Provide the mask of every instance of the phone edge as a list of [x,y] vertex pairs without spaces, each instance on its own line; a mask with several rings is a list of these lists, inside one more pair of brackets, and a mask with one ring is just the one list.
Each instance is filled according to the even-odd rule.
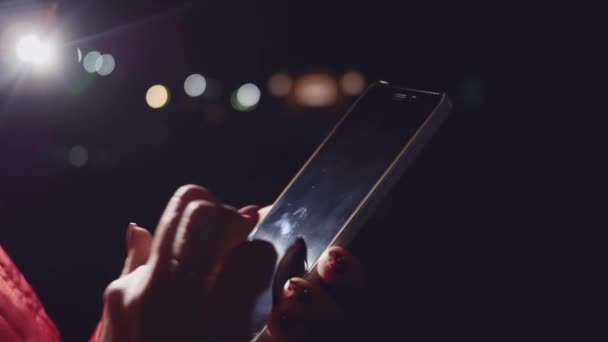
[[[340,229],[334,238],[328,245],[326,249],[338,243],[349,243],[362,227],[364,219],[369,217],[392,187],[400,178],[415,159],[422,149],[430,140],[447,117],[453,107],[451,101],[445,92],[437,93],[394,86],[384,82],[380,81],[372,83],[359,98],[351,105],[346,113],[335,125],[322,142],[296,174],[273,203],[278,202],[291,187],[292,184],[306,168],[330,138],[359,102],[373,87],[380,86],[418,92],[429,93],[441,96],[439,102],[428,117],[419,128],[408,143],[404,147],[367,194]],[[251,341],[258,342],[272,341],[266,325]],[[318,258],[307,272],[307,277],[316,269]],[[250,233],[250,237],[254,236],[260,224]],[[349,237],[344,237],[346,231],[350,233]],[[353,221],[359,225],[353,227]]]

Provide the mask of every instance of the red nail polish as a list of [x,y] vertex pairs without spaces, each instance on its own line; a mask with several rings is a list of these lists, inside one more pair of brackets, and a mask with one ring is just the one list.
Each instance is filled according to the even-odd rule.
[[310,290],[293,282],[290,280],[288,283],[286,291],[287,292],[286,297],[287,299],[294,300],[301,303],[309,301],[310,297]]
[[328,255],[328,262],[327,266],[328,270],[337,273],[341,274],[345,272],[347,268],[346,261],[344,256],[334,251],[330,251]]

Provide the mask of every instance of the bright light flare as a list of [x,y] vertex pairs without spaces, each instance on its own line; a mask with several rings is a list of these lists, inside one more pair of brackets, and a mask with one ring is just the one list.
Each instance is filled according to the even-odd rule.
[[43,42],[37,35],[30,34],[23,37],[18,41],[16,50],[18,58],[23,62],[38,65],[46,65],[50,63],[52,59],[51,45],[47,42]]

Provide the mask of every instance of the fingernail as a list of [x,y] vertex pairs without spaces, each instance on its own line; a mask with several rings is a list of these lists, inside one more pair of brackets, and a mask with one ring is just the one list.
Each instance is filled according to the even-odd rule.
[[237,211],[242,215],[250,216],[250,215],[258,212],[260,208],[260,206],[254,205],[249,205],[247,206],[243,207]]
[[328,263],[327,267],[329,271],[330,271],[341,274],[345,272],[347,268],[346,261],[344,255],[341,254],[335,251],[332,251],[328,253]]
[[131,249],[133,241],[133,237],[135,226],[136,228],[136,223],[129,223],[126,234],[126,248],[127,252]]
[[300,303],[304,303],[310,301],[310,291],[309,289],[297,284],[290,280],[286,284],[285,288],[286,294],[286,299],[295,300]]
[[272,287],[273,299],[273,306],[278,306],[282,298],[283,291],[286,287],[292,277],[301,277],[306,273],[307,265],[306,267],[307,251],[306,244],[302,238],[299,238],[288,247],[283,256],[277,265]]

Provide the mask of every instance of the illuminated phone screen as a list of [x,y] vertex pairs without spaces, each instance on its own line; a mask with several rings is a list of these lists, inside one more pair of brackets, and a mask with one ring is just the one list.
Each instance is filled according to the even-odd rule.
[[288,246],[298,237],[303,237],[308,247],[307,262],[310,267],[328,246],[357,207],[431,113],[440,100],[440,94],[411,91],[381,85],[370,88],[335,131],[290,185],[255,231],[253,238],[266,240],[274,243],[280,258]]
[[[254,232],[251,238],[269,241],[274,245],[280,258],[297,237],[303,237],[307,247],[307,262],[309,267],[313,265],[381,177],[440,102],[441,94],[400,89],[379,84],[370,88],[341,122],[338,127],[296,177],[275,203],[272,209]],[[259,298],[255,308],[253,325],[255,331],[261,331],[271,307],[271,291],[268,290]]]

